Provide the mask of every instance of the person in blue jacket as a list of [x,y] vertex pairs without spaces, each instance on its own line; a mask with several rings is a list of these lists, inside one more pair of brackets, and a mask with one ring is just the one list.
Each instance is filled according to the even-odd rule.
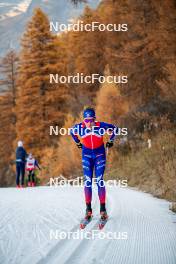
[[18,141],[18,146],[16,150],[16,184],[17,188],[24,187],[24,182],[25,170],[25,166],[27,154],[26,151],[23,146],[23,142],[22,141]]
[[[96,121],[95,109],[91,108],[86,108],[83,113],[83,122],[75,125],[71,130],[71,134],[78,148],[82,148],[82,162],[84,178],[84,187],[86,207],[86,214],[85,218],[87,219],[92,216],[91,199],[92,201],[92,185],[93,171],[95,171],[95,177],[96,183],[98,187],[98,192],[100,204],[100,214],[102,219],[107,219],[106,202],[106,191],[105,186],[103,181],[103,177],[105,169],[106,161],[106,153],[104,144],[103,137],[108,131],[110,136],[109,140],[106,144],[106,148],[109,148],[113,146],[113,142],[117,133],[118,129],[115,125]],[[82,143],[80,140],[81,137]]]

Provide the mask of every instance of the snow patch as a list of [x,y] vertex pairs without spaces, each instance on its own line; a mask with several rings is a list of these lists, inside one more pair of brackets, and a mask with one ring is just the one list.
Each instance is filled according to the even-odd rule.
[[6,3],[0,3],[0,7],[12,6],[14,4]]
[[[33,0],[25,0],[21,2],[12,8],[6,13],[2,15],[1,16],[0,20],[3,20],[10,17],[14,17],[21,14],[22,13],[26,12],[29,6],[32,1]],[[4,6],[10,5],[12,4],[7,4],[3,3],[0,5]]]

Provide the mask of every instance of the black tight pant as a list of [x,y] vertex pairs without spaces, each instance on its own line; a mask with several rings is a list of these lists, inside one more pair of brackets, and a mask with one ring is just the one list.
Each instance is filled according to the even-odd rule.
[[36,182],[35,181],[35,176],[34,171],[30,170],[32,171],[29,171],[28,178],[28,182],[31,182],[31,178],[32,179],[32,183]]
[[25,163],[23,162],[16,162],[16,184],[19,185],[19,184],[24,185],[24,181],[25,169]]

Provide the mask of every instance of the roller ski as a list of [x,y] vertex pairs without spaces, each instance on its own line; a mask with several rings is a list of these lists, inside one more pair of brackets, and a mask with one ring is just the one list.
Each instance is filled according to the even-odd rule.
[[83,229],[91,222],[93,215],[92,217],[92,212],[90,211],[86,211],[86,213],[85,218],[81,221],[80,226],[81,229]]
[[98,224],[99,230],[102,230],[107,222],[108,220],[108,216],[106,211],[100,213],[101,215],[101,217]]

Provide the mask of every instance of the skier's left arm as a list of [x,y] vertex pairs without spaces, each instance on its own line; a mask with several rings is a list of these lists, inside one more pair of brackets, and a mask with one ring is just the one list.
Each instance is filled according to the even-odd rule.
[[35,160],[35,167],[39,167],[38,168],[40,171],[41,169],[39,165],[37,160]]
[[106,147],[112,147],[113,145],[114,140],[118,133],[118,127],[112,124],[107,123],[103,122],[101,122],[101,127],[105,129],[106,133],[110,136],[109,139],[110,140],[106,143]]

